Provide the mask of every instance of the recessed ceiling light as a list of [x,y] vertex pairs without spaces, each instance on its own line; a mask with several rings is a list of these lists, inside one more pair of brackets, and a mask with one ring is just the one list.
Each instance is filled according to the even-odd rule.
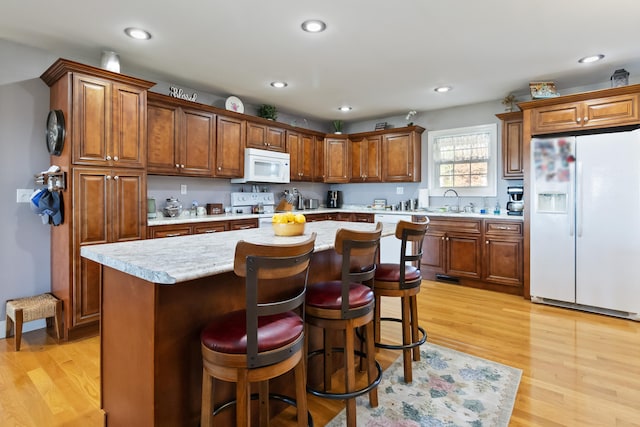
[[151,38],[151,34],[147,31],[143,29],[133,27],[129,27],[124,30],[124,32],[130,37],[139,40],[147,40]]
[[582,58],[577,61],[580,63],[590,63],[598,61],[604,58],[604,55],[602,54],[596,54],[598,55],[587,56]]
[[450,86],[441,86],[437,87],[433,90],[439,93],[443,93],[448,92],[452,90],[452,87]]
[[326,23],[320,20],[314,19],[312,20],[308,20],[303,22],[301,26],[304,31],[314,33],[321,32],[325,30],[326,28]]
[[343,112],[347,112],[353,109],[351,108],[353,107],[347,106],[342,106],[338,108],[338,110]]
[[281,81],[275,81],[270,84],[270,85],[275,88],[283,88],[288,86],[289,85],[285,82]]

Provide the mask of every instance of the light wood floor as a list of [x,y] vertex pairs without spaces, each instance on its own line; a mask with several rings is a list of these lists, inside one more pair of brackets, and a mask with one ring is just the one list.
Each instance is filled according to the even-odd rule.
[[[511,421],[511,426],[640,426],[640,323],[598,315],[534,304],[519,297],[425,281],[419,299],[419,316],[431,342],[522,369],[523,373]],[[0,426],[102,426],[104,421],[99,406],[99,342],[97,337],[58,345],[42,330],[24,333],[21,352],[13,352],[13,338],[0,340]],[[317,426],[322,426],[341,409],[340,403],[310,398],[310,408]],[[395,352],[383,351],[377,356],[386,367],[398,356]],[[382,309],[395,312],[395,301],[384,300]],[[383,335],[394,336],[394,331],[386,330]]]

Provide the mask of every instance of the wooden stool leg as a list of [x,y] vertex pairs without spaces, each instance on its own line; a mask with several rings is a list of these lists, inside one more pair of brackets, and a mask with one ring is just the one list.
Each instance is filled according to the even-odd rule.
[[[402,329],[403,345],[407,345],[411,343],[411,331],[410,318],[411,314],[409,297],[401,297],[402,311]],[[403,350],[403,360],[405,383],[412,383],[412,349],[407,348]]]
[[[372,338],[374,334],[374,322],[371,322],[366,325],[366,333],[365,335],[367,350],[368,374],[368,378],[369,384],[373,383],[377,376],[377,371],[375,361],[375,344]],[[378,407],[378,395],[377,386],[369,392],[369,398],[371,407]]]
[[259,412],[260,414],[259,419],[259,423],[261,427],[268,427],[270,418],[269,411],[269,381],[265,380],[259,383]]
[[16,317],[15,322],[15,350],[18,351],[20,350],[22,334],[23,322],[23,310],[21,309],[16,309],[15,316]]
[[54,322],[55,331],[56,333],[56,337],[59,343],[61,338],[62,324],[62,301],[58,300],[56,303]]
[[304,361],[306,353],[304,353],[302,358],[296,366],[294,372],[296,387],[296,397],[297,415],[298,427],[305,427],[308,425],[307,420],[307,414],[308,408],[307,404],[306,383],[306,374],[305,363]]
[[[345,344],[344,349],[345,371],[345,387],[347,392],[355,391],[355,370],[354,341],[355,337],[354,328],[351,322],[347,322],[347,326],[345,330]],[[346,399],[346,411],[347,427],[356,427],[356,411],[357,411],[355,398]]]
[[333,356],[332,349],[332,344],[329,333],[326,328],[323,329],[324,347],[324,390],[325,392],[330,390],[332,386],[332,377],[333,367],[332,360]]
[[13,327],[14,323],[12,319],[7,315],[6,318],[6,332],[5,337],[8,338],[13,334]]
[[380,335],[381,331],[380,330],[381,326],[380,322],[381,314],[381,296],[375,296],[375,300],[374,323],[374,339],[375,343],[380,343]]
[[202,392],[201,417],[201,427],[213,427],[213,414],[212,416],[213,408],[213,379],[207,372],[203,367]]
[[[415,342],[419,341],[420,337],[418,326],[417,301],[417,297],[414,295],[410,297],[411,313],[411,321],[412,337],[412,341]],[[421,347],[417,346],[413,348],[413,361],[420,361],[420,348]]]
[[236,427],[247,427],[249,422],[251,400],[250,399],[250,384],[248,381],[248,369],[238,369],[238,376],[236,386]]

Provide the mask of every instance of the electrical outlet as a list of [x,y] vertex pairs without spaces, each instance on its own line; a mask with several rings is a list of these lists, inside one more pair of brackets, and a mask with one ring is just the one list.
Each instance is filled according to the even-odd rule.
[[180,190],[182,195],[186,195],[187,193],[187,186],[186,184],[182,184],[180,187]]
[[19,203],[29,203],[30,201],[31,196],[35,190],[31,189],[17,189],[16,192],[16,202]]
[[404,194],[404,188],[402,187],[396,187],[396,193],[397,195],[401,195]]

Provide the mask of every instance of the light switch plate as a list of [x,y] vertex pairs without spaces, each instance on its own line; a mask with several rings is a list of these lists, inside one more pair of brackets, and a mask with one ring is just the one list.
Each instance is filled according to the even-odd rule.
[[180,188],[181,193],[182,195],[186,195],[187,193],[187,186],[186,184],[182,184]]
[[30,201],[31,195],[33,194],[34,190],[35,189],[17,189],[16,192],[16,202],[19,203],[29,203]]
[[397,195],[401,195],[404,194],[404,188],[402,187],[396,187],[396,193]]

